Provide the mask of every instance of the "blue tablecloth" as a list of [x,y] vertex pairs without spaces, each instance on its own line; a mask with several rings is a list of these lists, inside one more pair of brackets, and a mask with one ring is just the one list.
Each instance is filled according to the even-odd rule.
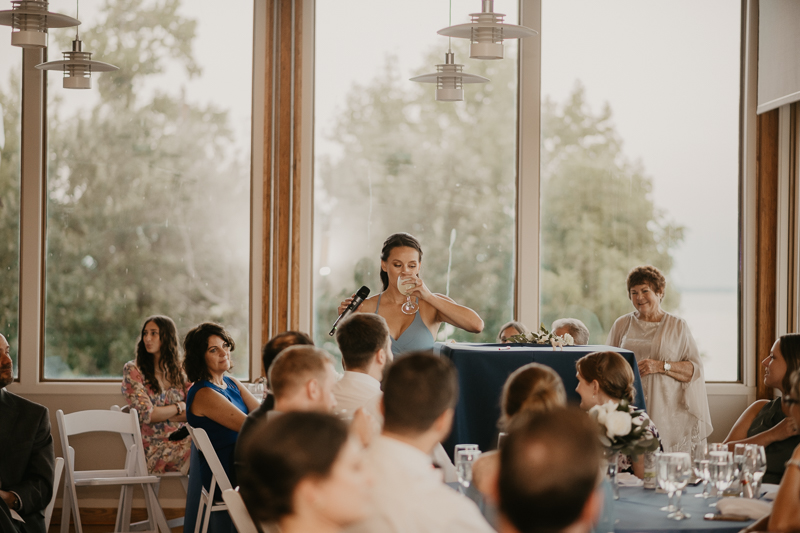
[[497,424],[500,414],[500,398],[503,386],[508,376],[518,368],[532,362],[536,362],[553,368],[562,378],[569,401],[580,402],[580,397],[575,391],[577,384],[575,361],[592,352],[611,350],[621,354],[629,363],[634,371],[637,407],[644,407],[644,398],[638,369],[633,352],[617,348],[599,345],[566,347],[554,350],[551,346],[520,344],[487,344],[465,343],[449,344],[435,343],[434,352],[450,358],[458,369],[460,390],[451,435],[443,444],[451,458],[456,444],[463,443],[478,444],[482,451],[496,448]]
[[620,487],[620,500],[615,502],[614,511],[616,519],[615,533],[642,533],[646,532],[663,533],[735,533],[751,524],[753,520],[745,522],[721,521],[713,521],[703,520],[706,513],[716,513],[715,507],[709,507],[717,498],[705,499],[693,497],[702,491],[702,486],[694,487],[689,486],[681,498],[681,508],[692,517],[681,521],[666,519],[667,512],[658,510],[667,504],[667,494],[657,493],[653,490],[645,490],[640,487]]

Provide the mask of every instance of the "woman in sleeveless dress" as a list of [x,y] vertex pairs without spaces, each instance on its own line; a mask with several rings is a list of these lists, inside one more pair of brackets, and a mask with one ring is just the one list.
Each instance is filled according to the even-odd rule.
[[666,452],[684,452],[691,453],[693,444],[702,442],[713,432],[705,384],[703,364],[696,344],[685,320],[664,311],[660,306],[666,287],[666,279],[656,267],[648,265],[633,268],[627,276],[628,296],[636,311],[617,318],[609,333],[607,345],[630,350],[635,354],[645,396],[646,410],[659,431],[662,445]]
[[[392,352],[396,356],[413,351],[431,350],[442,321],[472,333],[480,333],[484,325],[483,321],[477,313],[471,309],[460,305],[447,296],[431,292],[420,277],[421,262],[423,253],[419,241],[409,233],[397,233],[388,237],[384,243],[381,254],[381,278],[383,285],[383,292],[365,300],[356,312],[378,313],[385,319],[389,327],[392,343]],[[410,296],[420,307],[414,315],[404,314],[400,307],[406,302],[406,296],[400,293],[397,283],[399,277],[414,283],[414,287],[408,291]],[[352,297],[342,302],[339,308],[340,314],[351,301]]]
[[729,449],[733,452],[735,444],[746,443],[758,444],[764,446],[767,460],[767,470],[762,481],[766,483],[780,483],[785,470],[785,462],[791,458],[794,451],[800,444],[800,433],[796,422],[790,415],[790,405],[783,400],[790,395],[790,379],[794,371],[800,369],[800,334],[787,334],[776,340],[769,354],[761,363],[765,367],[764,382],[767,387],[780,389],[783,395],[772,400],[759,399],[747,408],[734,425],[724,443],[729,444]]

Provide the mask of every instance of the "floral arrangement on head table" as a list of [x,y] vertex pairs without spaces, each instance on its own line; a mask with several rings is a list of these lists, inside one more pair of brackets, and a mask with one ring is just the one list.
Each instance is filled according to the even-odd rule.
[[620,452],[625,455],[641,455],[645,453],[656,451],[660,445],[659,441],[650,429],[651,423],[645,412],[641,409],[637,409],[624,399],[619,402],[611,400],[601,405],[594,406],[589,410],[589,414],[599,425],[601,442],[607,449]]
[[539,331],[526,334],[522,333],[514,336],[508,337],[508,341],[512,343],[543,344],[549,344],[554,347],[574,346],[574,339],[568,332],[562,336],[555,335],[548,330],[541,322]]

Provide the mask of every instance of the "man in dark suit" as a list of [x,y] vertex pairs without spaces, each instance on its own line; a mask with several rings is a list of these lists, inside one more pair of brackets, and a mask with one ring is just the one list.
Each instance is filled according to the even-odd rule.
[[44,511],[52,496],[55,460],[48,409],[5,390],[6,386],[13,381],[13,371],[8,342],[4,336],[0,334],[0,532],[45,533]]

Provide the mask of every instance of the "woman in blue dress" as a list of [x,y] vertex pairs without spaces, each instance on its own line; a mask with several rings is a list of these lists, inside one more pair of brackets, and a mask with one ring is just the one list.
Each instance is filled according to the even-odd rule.
[[[480,333],[484,325],[483,321],[477,313],[471,309],[460,305],[447,296],[431,292],[420,277],[421,263],[423,254],[419,240],[407,233],[397,233],[388,237],[384,243],[381,253],[381,278],[383,285],[383,290],[380,294],[370,297],[358,308],[357,312],[375,313],[383,316],[389,327],[392,343],[392,351],[395,356],[414,351],[431,350],[440,326],[444,322],[472,333]],[[418,311],[412,315],[406,314],[400,309],[406,301],[406,295],[401,293],[398,287],[398,277],[414,286],[406,290],[408,294],[418,305]],[[353,298],[347,298],[338,309],[340,314]]]
[[[185,356],[184,368],[189,381],[194,382],[186,397],[186,414],[188,423],[194,428],[201,428],[205,430],[233,486],[236,486],[233,456],[239,431],[249,412],[259,406],[258,400],[236,379],[225,374],[231,369],[231,352],[235,347],[234,341],[223,327],[214,323],[202,323],[188,332],[184,341]],[[199,502],[200,480],[205,488],[209,488],[212,475],[206,460],[193,448],[184,527],[184,531],[194,531],[194,523]],[[224,520],[225,524],[216,524],[214,518],[228,518],[227,513],[212,513],[209,531],[230,531],[230,520]]]

